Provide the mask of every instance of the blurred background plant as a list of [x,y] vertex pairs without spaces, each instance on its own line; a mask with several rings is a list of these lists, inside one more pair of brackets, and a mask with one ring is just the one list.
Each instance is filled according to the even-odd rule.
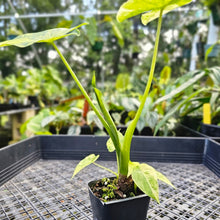
[[[0,40],[10,39],[22,33],[41,31],[49,28],[60,27],[70,27],[85,21],[90,22],[81,31],[81,38],[69,37],[58,44],[85,87],[90,91],[91,75],[95,70],[97,78],[97,84],[104,94],[110,113],[120,129],[124,129],[133,118],[138,107],[147,77],[146,70],[150,69],[153,45],[156,28],[156,22],[152,22],[143,28],[138,16],[121,23],[117,23],[114,14],[123,1],[92,0],[88,1],[70,0],[59,0],[55,2],[50,0],[3,0],[0,16],[5,16],[0,23]],[[213,17],[212,8],[219,8],[219,0],[202,1],[193,1],[190,5],[167,14],[164,18],[160,48],[152,90],[146,104],[142,119],[138,124],[136,134],[141,134],[147,126],[150,136],[155,132],[159,135],[175,135],[175,126],[187,116],[202,118],[202,105],[207,102],[211,103],[212,111],[212,120],[214,124],[219,124],[219,67],[220,62],[219,31],[219,24]],[[83,129],[87,126],[93,132],[104,134],[103,128],[88,106],[86,113],[84,112],[86,104],[84,98],[76,99],[80,93],[74,83],[69,84],[69,76],[56,54],[51,48],[44,44],[40,44],[32,48],[21,49],[14,47],[6,47],[0,50],[0,102],[29,104],[33,103],[41,108],[39,114],[24,125],[21,130],[24,135],[30,129],[30,135],[42,133],[68,133],[68,128],[73,127],[69,134],[83,133]],[[159,126],[155,127],[158,122]]]

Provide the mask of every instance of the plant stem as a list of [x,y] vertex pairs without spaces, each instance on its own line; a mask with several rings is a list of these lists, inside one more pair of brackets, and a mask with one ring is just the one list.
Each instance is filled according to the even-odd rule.
[[102,123],[103,125],[106,129],[107,130],[109,130],[109,127],[105,120],[99,111],[93,103],[86,91],[83,87],[79,80],[78,79],[76,75],[68,63],[65,58],[60,51],[54,42],[51,43],[59,55],[64,64],[70,73],[76,83],[81,91],[85,98],[88,102],[89,104],[92,108]]
[[150,90],[154,74],[155,66],[157,57],[159,41],[161,28],[162,22],[162,15],[163,9],[161,9],[157,27],[157,30],[155,43],[153,56],[152,60],[151,67],[148,80],[143,97],[142,98],[140,105],[134,119],[128,127],[125,134],[124,142],[123,147],[123,151],[125,151],[125,153],[123,156],[123,162],[124,160],[127,165],[130,160],[130,149],[131,145],[132,137],[138,121],[141,115],[143,109]]
[[113,174],[118,178],[118,173],[115,172],[108,168],[96,163],[95,161],[93,164],[103,169],[107,170],[107,171],[112,173]]
[[[120,169],[120,165],[124,163],[121,163],[120,160],[121,156],[121,151],[118,136],[116,132],[116,136],[114,130],[117,132],[117,131],[116,126],[115,126],[113,121],[111,120],[110,119],[106,121],[106,119],[102,116],[100,112],[93,103],[86,91],[78,79],[76,75],[58,48],[53,41],[52,43],[51,43],[59,55],[64,64],[70,73],[76,83],[87,101],[103,125],[114,143],[117,157],[118,171],[118,173]],[[108,123],[110,121],[113,123]]]

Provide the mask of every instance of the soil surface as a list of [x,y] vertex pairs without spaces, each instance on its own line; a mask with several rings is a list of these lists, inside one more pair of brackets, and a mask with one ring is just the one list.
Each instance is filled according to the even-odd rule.
[[136,187],[135,188],[134,183],[131,177],[127,178],[128,177],[120,177],[119,179],[115,178],[105,178],[98,180],[92,187],[91,185],[91,189],[95,196],[99,198],[101,200],[105,202],[114,200],[127,198],[136,196],[144,193]]

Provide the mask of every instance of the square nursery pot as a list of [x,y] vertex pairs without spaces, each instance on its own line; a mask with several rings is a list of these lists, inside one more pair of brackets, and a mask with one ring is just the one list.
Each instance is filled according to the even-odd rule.
[[91,187],[97,182],[95,181],[91,181],[88,185],[89,194],[92,208],[93,212],[93,219],[96,220],[132,220],[136,219],[141,220],[145,220],[146,218],[147,212],[149,205],[150,199],[151,198],[146,195],[141,195],[129,198],[128,198],[106,202],[102,201],[94,195],[91,189]]
[[[50,212],[50,216],[60,214],[59,208],[64,206],[67,198],[59,200],[57,210],[52,199],[54,195],[50,194],[48,199],[41,195],[42,201],[36,200],[36,188],[31,187],[22,176],[20,180],[24,181],[21,190],[16,184],[16,178],[23,173],[25,168],[34,166],[37,161],[46,161],[69,160],[79,160],[92,153],[100,155],[100,160],[105,161],[115,161],[115,154],[108,152],[105,146],[108,137],[104,136],[77,136],[56,135],[52,136],[37,136],[0,149],[0,186],[5,183],[8,192],[13,189],[13,184],[19,194],[17,198],[21,202],[22,207],[30,203],[35,215],[43,216],[38,206],[46,207],[45,210],[49,210],[50,203],[52,203],[52,209],[57,211]],[[139,136],[133,138],[131,149],[131,161],[157,162],[174,163],[202,164],[212,172],[220,178],[220,139],[216,138],[215,139],[199,137],[181,137],[177,138],[171,137],[143,137]],[[141,220],[142,216],[146,215],[148,206],[149,198],[146,196],[140,196],[140,200],[135,208],[129,207],[127,212],[133,217],[123,217],[116,218],[115,215],[127,205],[128,201],[126,198],[123,202],[119,201],[114,204],[111,202],[104,204],[92,197],[92,206],[99,207],[104,206],[103,212],[105,217],[99,217],[100,214],[96,214],[96,211],[93,211],[95,220],[103,219],[106,220],[110,219],[114,220],[135,219]],[[89,209],[76,198],[76,194],[80,194],[81,191],[71,196],[75,200],[68,203],[68,210],[71,205],[79,205],[76,210],[71,216],[81,208],[82,212],[81,217],[73,219],[91,219],[90,213]],[[67,182],[67,185],[62,185],[66,181],[70,181],[65,177],[61,181],[62,188],[64,194],[67,187],[73,192],[72,183]],[[42,181],[49,181],[52,177],[57,179],[56,171],[57,167],[53,167],[50,179],[44,179],[44,173]],[[7,213],[7,209],[4,209],[2,213],[0,205],[0,218],[6,216],[4,219],[9,219]],[[165,211],[171,218],[177,210],[173,209],[169,210],[168,206]],[[37,177],[44,171],[41,169],[39,174],[33,168],[33,175],[36,175],[37,186],[40,187]],[[60,219],[72,219],[69,217],[64,217],[65,213],[62,211]],[[0,196],[0,200],[3,206],[8,207],[4,202],[4,198]],[[19,204],[12,205],[13,200],[10,204],[11,209],[16,208]],[[35,197],[22,205],[28,199],[27,195]],[[78,189],[84,188],[79,181]],[[89,173],[90,177],[96,176],[96,173]],[[19,193],[27,187],[28,192]],[[130,203],[137,203],[132,198]],[[117,203],[120,207],[114,210]],[[143,209],[143,214],[140,214],[140,209]],[[186,209],[180,205],[180,213],[182,208]],[[13,197],[7,196],[6,200]],[[177,199],[177,193],[173,196]],[[9,214],[15,215],[15,211]],[[134,213],[135,217],[132,216],[131,211]],[[202,181],[207,177],[203,176]],[[20,215],[20,208],[17,215]],[[183,215],[187,216],[190,215],[186,213]],[[177,168],[177,173],[181,172]],[[47,182],[42,182],[43,186]],[[47,189],[43,191],[47,194]],[[31,189],[34,190],[32,195]],[[66,167],[62,172],[66,171]],[[181,177],[185,174],[181,173]],[[180,182],[184,182],[184,178]],[[56,193],[58,197],[62,197]],[[47,170],[47,167],[42,168]],[[7,181],[9,184],[7,187]],[[54,183],[50,182],[50,185]],[[57,189],[57,185],[54,189]],[[53,219],[57,219],[55,216]]]

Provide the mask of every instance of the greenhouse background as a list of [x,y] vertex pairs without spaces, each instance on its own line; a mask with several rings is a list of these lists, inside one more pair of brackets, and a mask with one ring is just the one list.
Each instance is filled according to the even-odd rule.
[[[71,36],[57,43],[64,55],[91,96],[93,96],[91,81],[91,75],[95,72],[98,86],[104,93],[104,98],[113,119],[120,129],[124,130],[134,117],[147,81],[153,52],[156,28],[156,20],[144,27],[140,21],[140,15],[121,23],[116,21],[116,12],[123,1],[118,0],[113,2],[97,0],[86,1],[62,0],[56,1],[42,0],[2,0],[0,8],[0,41],[12,39],[23,33],[37,32],[58,27],[69,28],[83,22],[90,23],[80,30],[80,37]],[[144,112],[136,127],[136,135],[152,135],[156,132],[157,136],[180,136],[184,135],[179,126],[183,125],[193,128],[196,132],[200,132],[204,116],[203,105],[209,103],[211,107],[211,122],[218,126],[220,122],[220,116],[219,93],[220,89],[219,46],[219,18],[214,17],[213,7],[219,10],[219,2],[215,0],[212,7],[210,1],[203,1],[195,1],[164,16],[155,75],[151,92],[147,100]],[[0,137],[2,146],[39,134],[88,134],[107,135],[105,130],[69,75],[55,51],[49,44],[36,44],[28,48],[3,47],[0,51],[0,94],[1,120]]]

